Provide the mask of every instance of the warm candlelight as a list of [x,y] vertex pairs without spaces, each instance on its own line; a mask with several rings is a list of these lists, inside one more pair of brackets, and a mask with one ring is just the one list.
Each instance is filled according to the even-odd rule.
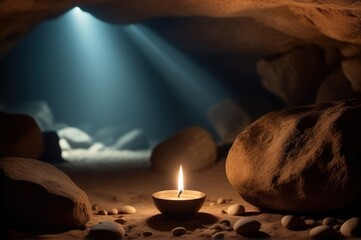
[[157,192],[152,195],[154,203],[158,210],[162,213],[168,216],[177,217],[187,217],[195,214],[202,206],[205,200],[206,195],[203,192],[191,190],[184,190],[184,183],[183,170],[181,164],[180,166],[178,176],[178,190],[166,190]]

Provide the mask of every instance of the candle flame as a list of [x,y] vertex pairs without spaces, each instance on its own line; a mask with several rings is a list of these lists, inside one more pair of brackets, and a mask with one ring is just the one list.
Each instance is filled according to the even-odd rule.
[[180,198],[180,196],[184,189],[183,182],[183,176],[182,165],[180,165],[180,167],[178,177],[178,198]]

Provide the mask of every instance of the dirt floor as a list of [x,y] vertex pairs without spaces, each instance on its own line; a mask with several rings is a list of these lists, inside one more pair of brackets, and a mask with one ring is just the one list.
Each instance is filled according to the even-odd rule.
[[[97,204],[103,209],[119,208],[123,205],[133,205],[138,211],[134,214],[123,214],[103,216],[94,214],[86,228],[51,234],[36,235],[41,239],[74,239],[85,238],[89,232],[89,228],[98,223],[105,220],[113,221],[120,218],[125,220],[126,239],[142,238],[153,239],[164,239],[175,238],[171,232],[172,228],[180,226],[187,226],[188,220],[165,219],[154,206],[151,195],[156,191],[177,188],[177,169],[172,173],[162,173],[154,171],[147,167],[126,168],[115,164],[86,164],[75,166],[60,166],[59,168],[67,173],[79,187],[87,193],[91,204]],[[253,218],[262,223],[259,233],[247,238],[268,238],[297,239],[308,238],[310,230],[294,231],[288,230],[281,225],[281,219],[283,215],[263,212],[244,201],[230,185],[226,177],[224,169],[225,160],[218,162],[213,166],[198,172],[190,173],[184,168],[185,188],[201,191],[207,194],[205,203],[198,214],[194,218],[202,220],[203,225],[195,229],[188,229],[187,233],[180,238],[185,239],[211,239],[212,231],[211,226],[224,220],[229,220],[232,224],[240,218]],[[240,203],[245,206],[246,212],[243,216],[231,216],[223,212],[233,203]],[[226,239],[246,239],[246,237],[236,234],[232,229],[223,231]],[[232,199],[231,203],[221,204],[216,204],[218,198]],[[152,232],[151,236],[145,237],[143,232]],[[22,237],[20,233],[14,233],[15,237]],[[322,221],[321,217],[318,222]]]

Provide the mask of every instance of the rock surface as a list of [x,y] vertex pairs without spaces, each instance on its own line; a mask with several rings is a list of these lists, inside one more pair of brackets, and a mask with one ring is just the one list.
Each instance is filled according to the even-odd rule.
[[204,129],[196,126],[192,126],[174,135],[157,145],[154,149],[151,156],[151,167],[156,170],[168,172],[178,171],[177,170],[181,164],[188,171],[195,171],[206,167],[215,162],[217,157],[217,147],[211,135]]
[[92,142],[92,138],[85,132],[77,128],[73,127],[68,127],[60,130],[58,132],[59,137],[65,139],[69,143],[72,148],[88,148],[91,146]]
[[19,158],[0,158],[0,185],[1,203],[0,207],[2,223],[17,229],[48,230],[54,229],[75,228],[85,225],[89,220],[92,214],[90,204],[87,195],[75,185],[73,181],[65,174],[50,164],[31,159]]
[[40,129],[34,120],[34,119],[29,116],[21,114],[11,114],[5,113],[0,111],[0,157],[19,157],[38,158],[42,154],[43,150],[43,137]]
[[245,200],[254,205],[262,208],[285,211],[298,212],[314,212],[332,210],[345,207],[353,204],[360,200],[361,190],[357,185],[361,180],[361,151],[359,147],[361,143],[361,130],[359,126],[361,119],[361,100],[351,100],[297,107],[272,112],[262,117],[247,128],[238,136],[229,153],[226,163],[226,174],[231,184]]

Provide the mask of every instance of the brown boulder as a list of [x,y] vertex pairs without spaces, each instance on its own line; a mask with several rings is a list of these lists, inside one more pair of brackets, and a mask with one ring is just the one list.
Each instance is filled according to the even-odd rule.
[[22,158],[0,158],[0,192],[1,202],[0,209],[2,223],[6,223],[5,227],[10,227],[18,229],[41,229],[46,230],[55,229],[74,228],[85,225],[89,220],[92,214],[90,204],[87,195],[80,189],[75,184],[67,175],[51,165],[37,160]]
[[38,158],[42,154],[43,150],[43,140],[41,131],[34,119],[29,116],[21,114],[10,114],[0,111],[0,157],[17,157]]
[[198,170],[206,167],[215,162],[217,157],[217,147],[211,135],[204,129],[196,126],[192,126],[179,132],[157,145],[152,152],[151,161],[151,167],[156,170],[168,172],[172,172],[178,169],[180,164],[188,171]]
[[360,126],[361,118],[361,100],[351,100],[297,107],[272,112],[262,117],[245,129],[236,139],[229,153],[226,163],[226,174],[231,184],[246,201],[258,207],[275,210],[301,212],[314,212],[332,210],[349,206],[360,200],[361,192],[359,185],[361,178],[361,130]]

